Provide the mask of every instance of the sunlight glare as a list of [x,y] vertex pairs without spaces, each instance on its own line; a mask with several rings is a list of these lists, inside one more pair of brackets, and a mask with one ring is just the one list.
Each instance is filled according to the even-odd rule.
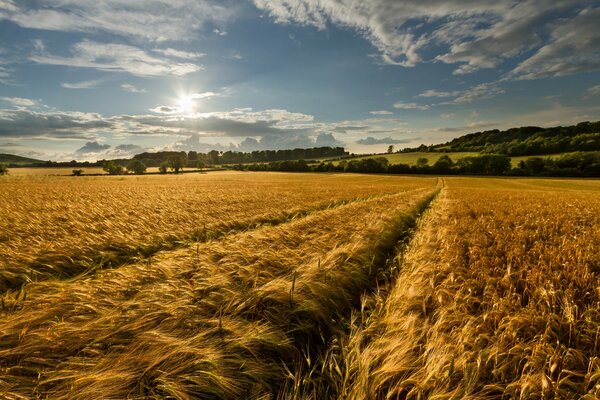
[[193,112],[194,108],[194,101],[192,97],[192,96],[187,95],[183,95],[179,97],[178,102],[178,106],[181,112],[185,114],[189,114]]

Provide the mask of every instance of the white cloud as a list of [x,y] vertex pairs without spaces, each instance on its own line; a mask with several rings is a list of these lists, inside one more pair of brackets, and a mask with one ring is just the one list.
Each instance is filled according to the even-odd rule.
[[155,58],[139,48],[127,45],[117,44],[105,44],[85,40],[71,47],[73,57],[62,57],[41,52],[32,56],[31,60],[40,64],[63,65],[72,67],[93,68],[104,71],[125,72],[139,76],[162,76],[167,75],[180,76],[201,70],[202,66],[191,63],[179,63],[164,59]]
[[10,75],[11,71],[8,69],[4,67],[0,66],[0,80],[4,78],[8,78]]
[[83,146],[75,151],[75,153],[84,154],[97,153],[102,152],[110,148],[111,148],[111,146],[107,144],[101,144],[96,141],[92,141],[94,142],[88,142]]
[[549,43],[540,48],[535,54],[518,65],[508,76],[519,79],[534,79],[567,75],[600,69],[600,29],[598,28],[600,19],[600,8],[583,10],[573,19],[560,21],[554,25]]
[[332,133],[320,133],[316,138],[314,143],[316,147],[342,147],[345,145],[344,142],[338,141]]
[[495,83],[484,83],[472,87],[464,91],[456,98],[449,103],[456,104],[464,104],[471,103],[478,100],[482,100],[492,98],[505,92],[502,88],[498,87]]
[[218,96],[218,94],[214,92],[212,92],[208,91],[210,92],[196,93],[192,94],[190,97],[193,99],[210,99],[210,98]]
[[138,88],[132,84],[126,83],[127,84],[122,84],[120,85],[121,89],[127,92],[134,93],[144,93],[148,92],[144,89]]
[[0,0],[0,13],[5,12],[13,12],[18,10],[18,9],[12,0]]
[[0,137],[11,137],[15,138],[32,137],[42,137],[65,138],[92,139],[97,132],[110,128],[114,125],[110,121],[95,113],[69,112],[36,112],[25,109],[9,110],[11,109],[0,109]]
[[444,91],[431,90],[427,90],[418,95],[420,97],[450,97],[457,96],[461,93],[458,91]]
[[231,51],[227,54],[229,55],[224,56],[224,58],[236,60],[238,60],[238,61],[243,59],[243,57],[240,52],[235,51]]
[[7,103],[9,103],[14,106],[19,107],[30,107],[35,105],[36,103],[35,101],[30,99],[18,97],[0,97],[0,101]]
[[168,114],[166,115],[173,114],[177,114],[182,112],[182,111],[179,107],[175,106],[166,106],[162,105],[164,106],[159,106],[149,109],[151,112],[159,114]]
[[156,42],[167,41],[187,41],[195,37],[195,33],[211,23],[224,23],[236,15],[240,6],[235,1],[189,0],[150,0],[140,1],[118,0],[103,1],[93,0],[46,0],[35,2],[28,2],[28,7],[15,4],[11,1],[3,0],[0,4],[0,19],[8,19],[25,28],[73,32],[107,32],[111,34]]
[[586,93],[586,98],[588,98],[592,96],[595,96],[600,95],[600,85],[596,85],[586,90],[585,95]]
[[219,36],[223,36],[227,35],[228,32],[223,30],[218,29],[214,29],[213,32],[215,34]]
[[426,105],[414,103],[396,102],[393,106],[394,108],[406,110],[412,110],[416,109],[421,110],[427,110],[431,107],[428,105]]
[[308,122],[313,122],[314,116],[302,113],[293,112],[283,109],[270,109],[259,111],[255,111],[251,108],[239,108],[231,111],[223,112],[216,112],[203,114],[203,116],[212,116],[244,122],[257,122],[261,121],[265,122],[276,123],[283,126],[289,126],[297,123]]
[[168,57],[172,57],[176,58],[192,60],[201,58],[205,55],[204,53],[190,52],[168,48],[164,49],[155,48],[153,51],[161,54]]
[[88,80],[90,81],[85,81],[70,83],[62,83],[61,86],[68,89],[92,89],[97,87],[97,85],[101,82],[98,80]]
[[377,115],[393,115],[394,113],[390,111],[384,110],[380,110],[376,111],[370,111],[370,114]]
[[[600,68],[597,64],[598,46],[599,40],[587,41],[599,31],[593,25],[592,11],[588,11],[589,25],[568,30],[584,18],[564,17],[588,2],[557,0],[550,2],[543,0],[514,1],[510,0],[449,0],[442,2],[414,0],[253,0],[255,5],[266,13],[278,23],[294,23],[311,26],[324,30],[330,24],[353,29],[366,38],[379,50],[381,58],[386,64],[410,67],[424,61],[438,61],[451,64],[460,64],[454,74],[467,74],[486,68],[495,68],[504,60],[516,57],[541,46],[550,45],[556,58],[550,65],[543,63],[544,55],[539,56],[541,62],[526,62],[522,69],[533,68],[532,72],[519,71],[529,77],[564,74]],[[546,41],[546,29],[556,21],[559,16],[566,19],[559,22],[566,27],[555,32],[549,45]],[[564,51],[565,44],[582,52],[579,60],[585,61],[578,67],[572,50]],[[424,49],[438,51],[429,60],[425,60]],[[581,43],[579,31],[585,39]]]

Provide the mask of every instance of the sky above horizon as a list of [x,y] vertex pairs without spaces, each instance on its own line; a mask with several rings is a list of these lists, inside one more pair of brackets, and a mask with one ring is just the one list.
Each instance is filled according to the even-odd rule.
[[404,0],[142,0],[0,0],[0,152],[48,160],[90,160],[125,157],[144,151],[177,150],[205,152],[212,149],[242,151],[340,145],[355,153],[382,152],[391,144],[398,148],[444,142],[465,133],[527,125],[546,126],[567,125],[600,119],[600,1]]

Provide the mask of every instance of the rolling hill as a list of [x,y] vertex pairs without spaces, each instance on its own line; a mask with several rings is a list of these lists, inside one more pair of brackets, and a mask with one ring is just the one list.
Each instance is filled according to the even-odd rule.
[[43,163],[44,161],[36,159],[24,157],[12,154],[0,153],[0,163],[23,166],[28,165],[35,163]]

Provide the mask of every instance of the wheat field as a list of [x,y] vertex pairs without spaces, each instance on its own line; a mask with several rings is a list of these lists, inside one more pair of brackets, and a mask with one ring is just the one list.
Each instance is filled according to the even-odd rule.
[[375,175],[217,172],[176,176],[80,177],[17,176],[1,178],[0,233],[0,399],[420,399],[599,398],[600,383],[600,181],[582,180],[409,177]]
[[70,278],[90,270],[117,265],[137,255],[148,255],[162,249],[176,247],[178,243],[214,237],[233,230],[244,230],[260,224],[279,223],[298,215],[337,205],[350,200],[435,185],[436,178],[407,178],[324,175],[308,180],[293,174],[245,174],[221,172],[213,174],[188,174],[176,176],[74,177],[46,176],[4,177],[0,185],[0,196],[3,200],[0,204],[0,268],[0,291],[17,288],[26,282],[56,277]]

